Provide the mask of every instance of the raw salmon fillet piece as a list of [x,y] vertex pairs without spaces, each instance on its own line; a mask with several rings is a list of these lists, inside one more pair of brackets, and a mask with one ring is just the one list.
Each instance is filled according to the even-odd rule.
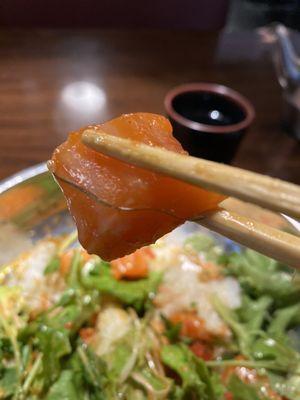
[[[79,239],[83,247],[90,253],[97,254],[105,260],[111,260],[126,255],[143,246],[151,243],[185,221],[217,207],[218,203],[225,198],[221,195],[204,190],[168,177],[157,174],[98,153],[81,143],[81,135],[85,128],[77,132],[72,132],[66,141],[55,150],[52,157],[51,168],[66,197],[68,206],[77,226]],[[124,114],[117,118],[99,125],[89,127],[113,135],[132,139],[150,145],[159,146],[178,153],[186,154],[179,143],[172,135],[172,128],[168,120],[163,116],[147,113]],[[124,211],[105,205],[103,201],[115,207],[126,207],[140,210],[132,211]],[[72,184],[79,186],[91,196],[75,188]],[[158,211],[164,209],[167,213]]]

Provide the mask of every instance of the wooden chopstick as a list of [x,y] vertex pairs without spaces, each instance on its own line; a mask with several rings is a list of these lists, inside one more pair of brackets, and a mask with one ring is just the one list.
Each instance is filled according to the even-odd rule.
[[[283,187],[292,188],[292,195],[287,196],[290,201],[288,209],[292,208],[292,212],[288,211],[289,215],[300,215],[294,198],[299,188],[295,185],[275,180],[276,184],[272,184],[273,179],[232,167],[222,165],[212,162],[174,153],[160,148],[148,146],[137,142],[101,133],[89,129],[83,132],[82,140],[85,144],[97,151],[135,165],[143,167],[159,173],[165,174],[189,183],[226,194],[238,193],[237,197],[251,200],[247,196],[247,178],[251,181],[254,188],[254,203],[261,205],[271,203],[266,198],[264,202],[257,201],[261,179],[267,182],[272,189],[273,199],[274,193]],[[278,230],[239,215],[230,211],[220,209],[204,215],[197,220],[198,223],[243,245],[251,248],[295,268],[300,268],[300,238]],[[287,212],[283,206],[284,196],[281,196],[281,201],[269,209]],[[234,181],[237,186],[239,173],[241,176],[243,188],[240,193],[237,188],[229,187]],[[234,177],[230,181],[230,171],[233,171]],[[225,170],[225,176],[221,180],[223,167]],[[206,171],[212,166],[213,171]],[[228,186],[228,179],[231,184]],[[261,191],[265,194],[265,189]]]
[[263,207],[272,211],[281,212],[295,218],[300,218],[300,187],[294,184],[270,177],[238,168],[169,151],[158,147],[154,147],[122,138],[105,134],[97,130],[88,129],[83,132],[82,141],[91,148],[102,153],[141,167],[170,176],[175,178],[225,195],[234,197]]
[[300,269],[300,238],[288,233],[268,226],[237,214],[231,211],[221,209],[205,215],[196,222],[203,226],[243,245],[251,248],[265,255],[297,269]]

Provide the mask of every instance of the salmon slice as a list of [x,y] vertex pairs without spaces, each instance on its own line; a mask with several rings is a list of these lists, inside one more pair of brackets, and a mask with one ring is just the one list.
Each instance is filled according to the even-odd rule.
[[[128,254],[141,247],[151,243],[185,221],[217,207],[218,203],[224,199],[221,195],[200,189],[172,178],[166,177],[100,154],[81,143],[81,136],[84,129],[71,133],[66,141],[55,150],[52,157],[51,168],[66,197],[68,206],[77,226],[79,239],[83,247],[90,253],[94,253],[106,260],[111,260]],[[178,153],[186,154],[179,143],[172,135],[172,127],[168,120],[162,116],[148,113],[136,113],[123,115],[110,121],[89,128],[98,129],[112,135],[128,138],[150,145],[159,146]],[[132,209],[127,211],[117,207]],[[79,186],[82,190],[78,190],[74,185]]]

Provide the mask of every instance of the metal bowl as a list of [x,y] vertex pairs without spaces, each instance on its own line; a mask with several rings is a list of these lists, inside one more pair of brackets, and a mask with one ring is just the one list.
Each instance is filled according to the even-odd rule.
[[[16,257],[22,252],[28,249],[37,241],[47,236],[55,236],[69,233],[76,228],[74,223],[67,209],[66,201],[59,187],[48,170],[46,164],[42,163],[21,171],[18,173],[0,182],[0,266],[7,263]],[[194,223],[187,223],[175,231],[185,235],[193,231],[197,230],[208,231]],[[241,247],[233,242],[219,235],[213,234],[227,249],[231,248],[237,249]],[[290,227],[295,230],[299,227],[299,223],[295,220],[289,219]]]
[[75,225],[71,217],[68,212],[65,200],[59,187],[49,172],[45,163],[43,163],[24,170],[6,179],[0,183],[0,265],[5,264],[29,248],[38,240],[46,236],[55,236],[70,232],[75,229]]

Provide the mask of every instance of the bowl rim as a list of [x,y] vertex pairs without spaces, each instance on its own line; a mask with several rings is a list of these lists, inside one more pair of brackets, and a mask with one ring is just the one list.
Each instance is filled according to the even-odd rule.
[[[199,82],[200,83],[195,83],[183,84],[175,87],[169,91],[167,93],[164,100],[164,105],[169,116],[178,123],[190,129],[207,133],[225,134],[226,133],[234,133],[248,127],[252,122],[255,117],[255,110],[251,103],[242,95],[236,91],[226,86],[220,84]],[[245,114],[245,118],[241,122],[224,126],[216,126],[204,124],[194,121],[184,117],[180,114],[176,112],[173,106],[173,102],[174,98],[181,94],[189,92],[203,92],[209,92],[221,95],[231,100],[243,110]]]
[[[46,162],[42,162],[42,163],[31,166],[5,178],[2,180],[0,180],[0,196],[8,190],[13,188],[19,184],[25,183],[32,178],[46,173],[50,174],[49,170],[48,170]],[[289,223],[296,231],[300,233],[300,222],[284,214],[281,214],[282,217],[289,222]]]
[[19,171],[14,174],[7,177],[2,180],[0,180],[0,195],[7,191],[7,190],[11,189],[21,183],[25,182],[31,178],[33,178],[38,175],[49,172],[46,162],[42,162],[42,163],[34,165]]

